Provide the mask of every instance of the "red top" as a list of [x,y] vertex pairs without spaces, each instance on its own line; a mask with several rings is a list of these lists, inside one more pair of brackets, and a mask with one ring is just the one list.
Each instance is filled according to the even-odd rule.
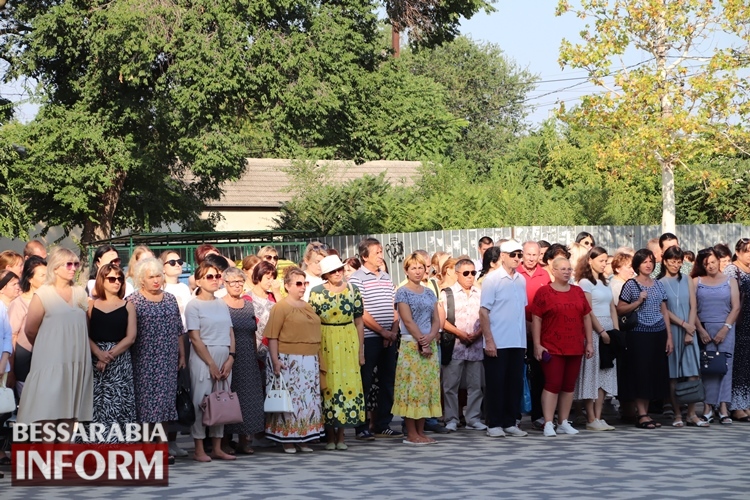
[[532,314],[542,319],[540,344],[552,354],[561,355],[584,355],[585,344],[584,317],[591,312],[591,308],[581,288],[573,285],[567,292],[560,292],[549,286],[539,289],[529,310]]
[[527,305],[525,310],[526,314],[526,320],[531,322],[531,314],[530,309],[538,290],[551,282],[549,274],[544,268],[537,264],[533,276],[528,274],[528,272],[522,264],[516,268],[516,271],[524,277],[526,281]]

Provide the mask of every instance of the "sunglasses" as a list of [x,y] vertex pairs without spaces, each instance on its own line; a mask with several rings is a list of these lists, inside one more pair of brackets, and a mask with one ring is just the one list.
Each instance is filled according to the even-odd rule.
[[469,271],[464,271],[461,273],[464,277],[468,277],[469,275],[474,276],[476,276],[477,272],[476,270],[473,270]]
[[165,264],[169,264],[171,266],[175,266],[177,265],[181,266],[184,264],[184,260],[183,259],[179,259],[175,260],[176,259],[173,259],[166,261]]
[[264,256],[264,260],[270,261],[272,260],[274,261],[278,261],[279,259],[278,255],[273,256],[269,255],[265,255],[267,256]]
[[512,252],[509,252],[508,254],[510,258],[522,258],[523,254],[523,252],[521,251],[516,251]]
[[81,263],[77,261],[75,262],[67,262],[65,265],[65,266],[68,270],[75,269],[79,269],[81,265]]
[[104,278],[111,284],[118,282],[121,284],[125,282],[125,278],[122,276],[108,276]]
[[121,262],[121,260],[120,258],[116,258],[111,261],[110,260],[110,264],[116,266],[120,266]]
[[301,282],[303,281],[298,281],[294,283],[297,287],[301,287],[303,286],[307,287],[309,284],[309,282],[307,281]]
[[216,273],[218,274],[206,274],[203,279],[210,280],[208,281],[215,280],[219,280],[222,278],[222,274],[220,273]]
[[327,250],[328,250],[328,246],[325,244],[315,244],[317,245],[313,245],[312,248],[314,251]]

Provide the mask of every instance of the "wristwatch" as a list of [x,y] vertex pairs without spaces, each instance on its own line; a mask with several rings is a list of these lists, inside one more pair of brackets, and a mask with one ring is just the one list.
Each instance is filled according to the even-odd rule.
[[229,356],[230,356],[236,359],[236,353],[234,352],[229,352]]
[[730,330],[732,330],[733,326],[732,324],[725,323],[724,326],[725,326]]

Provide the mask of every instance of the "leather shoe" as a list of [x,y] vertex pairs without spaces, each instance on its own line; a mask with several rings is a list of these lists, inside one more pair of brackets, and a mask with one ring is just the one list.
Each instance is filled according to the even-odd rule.
[[425,431],[429,432],[433,432],[441,434],[446,434],[451,432],[442,425],[438,424],[434,424],[432,425],[425,425]]

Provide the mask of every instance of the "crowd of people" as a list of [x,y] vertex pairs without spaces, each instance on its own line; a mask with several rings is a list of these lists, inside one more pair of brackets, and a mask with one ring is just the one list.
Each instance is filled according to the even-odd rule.
[[[406,279],[396,286],[388,272],[381,243],[370,237],[360,242],[356,256],[342,259],[338,252],[317,241],[308,244],[299,267],[290,264],[280,273],[278,252],[270,245],[236,263],[224,257],[218,248],[205,244],[195,250],[195,270],[188,284],[179,281],[185,262],[178,252],[166,249],[158,257],[144,245],[135,249],[125,269],[116,248],[106,245],[95,250],[86,288],[77,285],[81,265],[75,252],[59,246],[48,251],[38,240],[27,244],[23,255],[10,251],[0,252],[0,371],[18,396],[17,422],[100,423],[162,423],[168,430],[170,460],[189,455],[175,443],[178,431],[191,433],[196,461],[234,460],[237,454],[253,454],[254,447],[280,445],[284,453],[311,453],[313,443],[325,443],[325,450],[346,450],[345,429],[352,429],[357,440],[396,439],[411,447],[437,443],[427,432],[484,431],[488,437],[524,437],[532,427],[546,436],[615,429],[602,415],[607,401],[619,404],[621,420],[646,430],[663,426],[653,413],[670,415],[674,427],[750,422],[750,238],[739,239],[732,251],[723,243],[692,253],[681,248],[676,234],[665,233],[640,250],[624,247],[608,252],[587,232],[569,244],[481,238],[478,243],[479,258],[415,250],[401,261]],[[203,426],[203,398],[222,386],[238,395],[243,421],[226,425]],[[191,426],[177,423],[177,386],[188,385],[196,416]],[[700,382],[706,390],[701,415],[695,411],[700,400],[683,404],[676,389],[683,381]],[[291,406],[285,412],[265,412],[265,393],[280,386],[289,391]],[[394,415],[404,419],[400,430],[393,426]],[[524,412],[530,415],[530,425],[521,423]],[[583,422],[574,426],[573,411]],[[2,451],[0,463],[10,463]]]

